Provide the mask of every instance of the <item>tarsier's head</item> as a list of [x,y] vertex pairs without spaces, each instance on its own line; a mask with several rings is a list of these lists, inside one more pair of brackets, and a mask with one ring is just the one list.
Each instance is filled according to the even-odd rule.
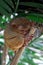
[[26,33],[30,28],[30,23],[27,19],[23,18],[17,18],[11,21],[13,22],[10,23],[11,29],[15,32],[16,31],[22,34],[26,34]]

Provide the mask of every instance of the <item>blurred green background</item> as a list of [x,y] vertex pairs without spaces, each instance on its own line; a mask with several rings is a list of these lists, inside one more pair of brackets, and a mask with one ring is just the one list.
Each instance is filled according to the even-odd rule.
[[[4,31],[6,27],[6,23],[9,23],[12,18],[20,17],[24,17],[30,20],[31,21],[37,22],[38,23],[36,24],[41,23],[43,24],[43,1],[41,0],[35,1],[37,0],[28,0],[30,1],[26,0],[28,1],[25,0],[25,3],[24,0],[0,0],[0,65],[1,65],[2,59],[3,50],[4,44]],[[18,61],[18,65],[43,65],[43,35],[42,33],[39,38],[39,33],[39,31],[37,37],[37,38],[31,41],[30,45],[28,45],[28,46],[24,51],[21,57],[20,58],[19,63]],[[13,51],[9,49],[8,54],[6,58],[7,58],[6,63],[6,65],[10,65],[11,61],[12,57],[13,59],[14,53]],[[2,30],[2,31],[1,32],[1,30]]]

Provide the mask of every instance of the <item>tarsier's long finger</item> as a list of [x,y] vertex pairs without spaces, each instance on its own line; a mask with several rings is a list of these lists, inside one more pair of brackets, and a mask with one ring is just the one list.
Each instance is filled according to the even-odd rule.
[[36,28],[32,27],[29,33],[26,35],[25,40],[25,45],[29,45],[27,44],[33,39],[35,31],[38,29]]
[[6,65],[6,55],[8,54],[8,50],[6,44],[4,46],[2,58],[2,65]]

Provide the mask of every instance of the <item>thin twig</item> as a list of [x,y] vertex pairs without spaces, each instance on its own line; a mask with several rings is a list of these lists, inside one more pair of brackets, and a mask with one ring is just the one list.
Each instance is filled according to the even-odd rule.
[[19,59],[25,48],[25,46],[21,48],[16,54],[13,60],[11,61],[13,62],[9,65],[17,65]]
[[2,61],[2,65],[6,65],[6,55],[8,54],[8,50],[6,44],[4,46],[3,52]]
[[17,0],[17,2],[15,12],[17,11],[19,3],[19,0]]

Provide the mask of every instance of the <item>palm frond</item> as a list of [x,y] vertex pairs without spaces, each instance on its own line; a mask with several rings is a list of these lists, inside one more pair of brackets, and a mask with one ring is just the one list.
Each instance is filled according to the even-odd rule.
[[[29,64],[33,65],[37,65],[41,63],[40,62],[38,63],[39,62],[34,62],[35,60],[39,61],[39,60],[42,61],[42,65],[43,64],[43,59],[41,60],[42,59],[39,59],[43,57],[43,53],[40,52],[43,52],[42,49],[43,51],[43,43],[40,42],[43,42],[43,39],[42,41],[40,36],[39,38],[38,38],[32,42],[30,46],[27,47],[29,48],[26,48],[24,52],[20,58],[20,62],[19,60],[18,65],[22,65],[26,64],[29,65],[27,64],[31,65]],[[43,38],[43,37],[42,36],[42,38]],[[34,46],[33,47],[33,45],[34,45]]]
[[[12,11],[13,13],[14,10],[12,4],[6,0],[3,0],[10,8]],[[10,3],[10,4],[9,5],[9,3]]]
[[15,2],[16,1],[12,0],[14,10],[15,8],[16,4],[15,6]]
[[40,8],[42,8],[43,10],[43,4],[36,3],[32,2],[20,2],[20,5],[29,6]]
[[[21,2],[18,0],[0,0],[1,4],[0,2],[0,7],[4,9],[5,9],[6,13],[9,12],[7,13],[12,14],[16,12],[14,11],[19,12],[25,12],[23,11],[28,10],[30,14],[30,12],[40,13],[43,14],[43,4],[32,2],[25,2],[21,1]],[[0,13],[1,13],[1,12],[0,11]],[[4,13],[3,12],[3,14],[4,14]]]
[[5,8],[4,10],[1,6],[0,9],[0,13],[4,15],[7,15],[8,17],[9,13],[5,11]]

